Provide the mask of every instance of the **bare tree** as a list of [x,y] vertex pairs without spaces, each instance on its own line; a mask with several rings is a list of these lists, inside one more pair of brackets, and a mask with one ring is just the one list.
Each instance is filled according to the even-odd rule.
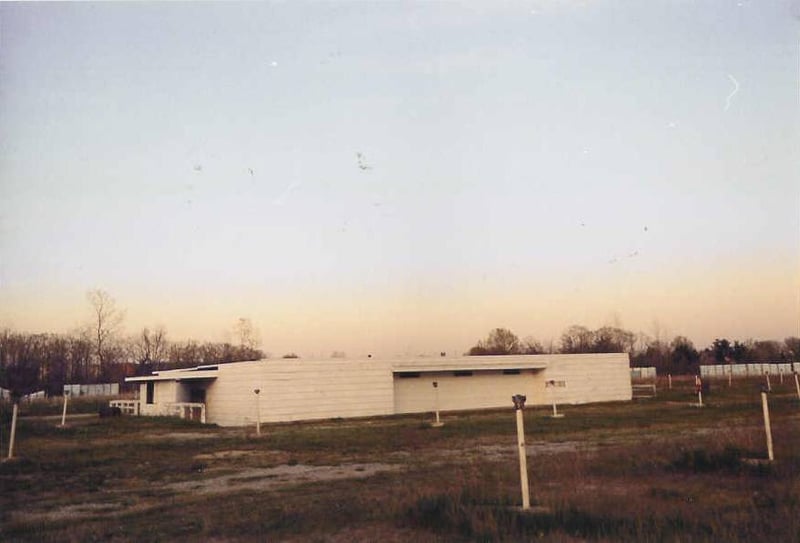
[[242,349],[253,350],[258,348],[260,341],[258,337],[258,334],[249,318],[240,317],[234,326],[234,330],[238,340],[239,340],[239,345]]
[[20,399],[25,395],[35,391],[41,386],[40,375],[42,363],[41,356],[41,345],[44,339],[43,335],[18,334],[5,330],[0,337],[0,386],[9,389],[13,403],[8,454],[8,458],[12,458],[14,449],[14,438],[16,431],[17,416]]
[[481,340],[466,353],[471,356],[492,355],[507,355],[520,353],[520,344],[519,339],[514,333],[507,329],[503,328],[495,328],[489,334],[486,340]]
[[634,333],[618,327],[604,326],[594,331],[594,344],[592,348],[592,352],[624,352],[633,353],[636,341],[636,337]]
[[88,383],[90,378],[90,370],[92,354],[94,347],[90,331],[84,327],[78,329],[72,334],[70,344],[70,359],[72,363],[72,373],[70,383]]
[[523,354],[541,354],[545,353],[545,349],[540,342],[531,336],[527,336],[522,342],[520,349]]
[[572,325],[561,335],[561,353],[587,353],[591,352],[594,344],[594,333],[586,327],[578,325]]
[[792,361],[796,361],[800,360],[800,338],[796,337],[788,337],[784,339],[784,351],[788,359]]
[[196,341],[189,339],[184,344],[174,343],[168,348],[168,354],[169,366],[172,368],[179,368],[186,367],[200,363],[203,358],[200,347]]
[[700,356],[693,344],[689,339],[683,336],[676,336],[670,344],[670,357],[668,373],[696,374],[699,370],[699,364]]
[[561,353],[607,353],[624,352],[633,353],[636,343],[636,334],[621,328],[610,326],[604,326],[593,331],[581,325],[572,325],[561,336]]
[[165,361],[168,355],[168,345],[166,329],[160,325],[151,330],[147,327],[143,328],[139,335],[133,340],[134,354],[135,358],[140,366],[147,366],[156,365]]
[[106,372],[107,366],[113,353],[111,348],[115,335],[119,329],[124,318],[124,312],[116,307],[116,301],[106,291],[98,289],[87,292],[87,298],[92,307],[93,318],[91,328],[95,354],[97,358],[99,376],[103,376]]
[[41,370],[43,363],[43,354],[46,338],[45,334],[35,334],[17,333],[7,329],[0,332],[0,386],[9,390],[12,397],[17,399],[42,387],[41,376]]

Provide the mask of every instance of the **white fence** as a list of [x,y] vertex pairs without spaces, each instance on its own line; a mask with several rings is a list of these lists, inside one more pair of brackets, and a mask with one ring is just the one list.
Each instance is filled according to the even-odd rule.
[[631,379],[654,379],[657,377],[656,368],[654,367],[635,367],[631,369]]
[[[22,396],[19,401],[25,401],[30,402],[33,400],[44,399],[46,396],[44,391],[38,391]],[[11,391],[7,389],[0,388],[0,399],[11,399]]]
[[655,398],[657,394],[656,384],[637,384],[632,386],[632,395],[633,399],[648,398]]
[[139,405],[140,405],[138,400],[113,400],[109,402],[109,407],[118,407],[123,415],[139,415]]
[[77,396],[111,396],[119,394],[119,383],[106,383],[102,384],[64,384],[64,392],[74,397]]
[[[758,376],[768,374],[772,375],[791,374],[793,370],[791,363],[739,363],[737,364],[701,365],[700,372],[702,377],[727,377],[731,375],[735,377]],[[800,363],[798,367],[800,370]]]
[[176,416],[182,419],[198,421],[202,423],[206,423],[205,403],[181,402],[167,404],[166,408],[167,412],[167,416]]

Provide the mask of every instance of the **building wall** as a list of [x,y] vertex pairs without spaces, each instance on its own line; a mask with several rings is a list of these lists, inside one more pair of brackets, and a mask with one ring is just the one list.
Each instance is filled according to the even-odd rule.
[[147,383],[141,383],[139,392],[140,410],[140,415],[163,415],[167,414],[169,404],[177,402],[178,385],[175,381],[158,381],[154,383],[154,393],[153,398],[154,402],[151,404],[146,403],[147,397],[146,391],[147,387]]
[[[542,370],[520,370],[519,374],[506,374],[496,371],[474,371],[471,375],[457,376],[452,372],[419,373],[420,377],[403,377],[399,374],[394,375],[394,412],[399,414],[431,411],[435,411],[438,396],[439,411],[494,408],[512,405],[511,396],[524,393],[531,401],[543,393]],[[435,380],[438,384],[437,389],[431,385]]]
[[594,354],[552,355],[548,366],[544,373],[545,381],[563,381],[566,386],[546,388],[547,399],[545,403],[551,403],[554,398],[558,404],[579,404],[592,402],[625,401],[633,399],[628,355],[624,353],[613,354]]
[[261,387],[263,362],[255,362],[220,365],[217,378],[209,383],[206,389],[206,422],[227,426],[245,425],[255,422],[255,405],[253,389]]
[[[265,361],[220,365],[218,378],[209,385],[206,393],[207,421],[224,426],[253,425],[256,420],[256,401],[258,401],[261,422],[273,422],[333,418],[389,415],[393,413],[391,366],[385,361],[303,361],[269,360]],[[257,400],[253,389],[260,389]]]
[[[397,414],[434,411],[437,400],[437,390],[432,385],[433,381],[438,382],[438,403],[440,411],[511,407],[511,395],[524,394],[527,398],[527,405],[550,405],[554,401],[559,404],[575,404],[595,402],[632,400],[632,392],[628,354],[577,354],[573,355],[542,355],[549,364],[544,370],[520,370],[519,375],[509,375],[499,371],[475,371],[469,376],[455,376],[453,372],[421,372],[419,377],[403,377],[399,374],[394,375],[394,409]],[[547,386],[547,381],[555,381],[559,386]]]
[[[436,390],[431,386],[434,380],[438,382],[439,406],[440,411],[510,407],[512,394],[525,394],[529,405],[547,405],[554,400],[560,404],[631,400],[632,395],[628,355],[624,354],[591,354],[587,355],[540,355],[535,360],[548,364],[545,369],[520,369],[520,374],[504,374],[502,370],[474,370],[470,376],[455,376],[453,371],[419,372],[420,377],[403,378],[392,371],[397,362],[373,360],[341,360],[307,361],[267,360],[218,365],[213,378],[177,381],[169,379],[171,372],[160,374],[167,379],[155,382],[154,404],[146,404],[146,382],[140,385],[140,407],[142,416],[166,414],[172,403],[190,401],[190,388],[195,387],[206,388],[206,421],[224,426],[254,425],[259,411],[261,422],[270,422],[374,416],[431,411],[435,410]],[[553,388],[545,387],[548,380],[563,381],[566,386]],[[441,364],[441,360],[432,360],[431,364]],[[424,368],[425,361],[416,365]]]

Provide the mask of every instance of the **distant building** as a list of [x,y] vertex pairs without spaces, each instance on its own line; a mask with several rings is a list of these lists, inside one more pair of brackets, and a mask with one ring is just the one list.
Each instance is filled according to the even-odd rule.
[[513,394],[526,394],[528,405],[570,404],[631,400],[632,392],[628,354],[521,355],[513,356],[446,357],[396,360],[365,359],[295,360],[261,360],[156,372],[151,375],[126,378],[127,382],[139,384],[138,414],[147,416],[178,414],[225,426],[242,426],[262,422],[277,422],[335,418],[378,416],[439,410],[448,411],[510,407]]
[[99,384],[65,384],[63,387],[63,392],[74,397],[79,396],[111,396],[119,394],[119,383],[101,383]]
[[657,373],[656,368],[651,366],[645,367],[635,367],[630,369],[631,377],[633,379],[654,379],[657,377]]
[[[36,391],[22,396],[18,399],[23,402],[25,401],[29,402],[34,400],[43,399],[46,397],[45,391]],[[4,400],[12,398],[11,390],[0,387],[0,399]]]
[[705,365],[700,365],[700,372],[702,377],[723,377],[727,378],[730,375],[734,377],[738,377],[757,376],[769,374],[773,375],[790,374],[794,372],[795,368],[792,363],[778,362],[767,362],[759,363],[741,363],[727,364]]

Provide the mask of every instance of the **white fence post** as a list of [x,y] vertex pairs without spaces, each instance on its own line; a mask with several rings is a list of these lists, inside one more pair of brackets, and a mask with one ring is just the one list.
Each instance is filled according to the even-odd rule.
[[773,443],[772,438],[770,421],[769,414],[769,410],[766,391],[762,391],[761,394],[762,402],[762,406],[764,421],[766,436],[768,455],[769,462],[774,460],[773,447]]
[[521,492],[522,496],[522,510],[530,509],[529,486],[527,468],[527,460],[525,440],[523,414],[523,410],[526,399],[526,395],[515,395],[511,397],[514,404],[516,415],[517,436],[518,444]]
[[695,376],[695,384],[698,396],[698,402],[697,406],[699,407],[703,407],[702,390],[702,380],[700,376]]
[[256,389],[254,390],[256,401],[256,435],[259,436],[261,435],[260,422],[260,404],[259,399],[260,389]]
[[550,380],[545,382],[545,388],[550,390],[550,392],[553,410],[552,418],[560,418],[565,415],[557,413],[557,404],[556,389],[566,387],[566,381],[562,380]]
[[61,427],[64,427],[65,425],[66,418],[67,408],[69,393],[66,391],[64,391],[64,398],[62,416],[61,423]]
[[440,419],[439,400],[439,394],[438,381],[433,381],[432,386],[434,389],[434,403],[435,417],[435,421],[432,426],[435,427],[439,427],[444,426]]
[[800,401],[800,381],[798,378],[798,374],[795,370],[794,375],[794,377],[796,388],[798,398]]
[[8,457],[9,459],[13,458],[13,454],[15,442],[15,437],[17,420],[18,410],[18,401],[15,401],[13,405],[12,412],[12,419],[10,435],[9,442]]
[[64,391],[63,398],[63,406],[61,422],[60,426],[63,427],[65,426],[67,409],[68,399],[68,394]]

